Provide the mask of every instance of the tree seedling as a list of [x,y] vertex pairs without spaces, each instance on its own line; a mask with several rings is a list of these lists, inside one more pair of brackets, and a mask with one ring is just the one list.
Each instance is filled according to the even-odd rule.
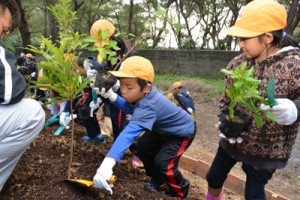
[[53,98],[57,99],[47,103],[56,103],[59,101],[69,100],[71,107],[71,140],[70,151],[71,153],[67,176],[69,180],[71,176],[71,167],[73,159],[73,148],[74,146],[73,141],[74,137],[73,102],[74,99],[81,96],[81,92],[90,84],[91,80],[83,78],[80,73],[76,73],[76,68],[77,60],[80,55],[82,50],[86,47],[86,44],[82,42],[84,35],[74,31],[74,21],[76,18],[76,12],[72,12],[72,0],[60,0],[60,2],[48,8],[55,17],[59,30],[59,37],[57,42],[58,44],[53,43],[50,38],[43,37],[39,39],[40,45],[39,47],[31,46],[28,47],[29,50],[41,56],[42,58],[38,65],[43,71],[43,75],[36,83],[38,87],[42,86],[59,94]]
[[247,62],[243,62],[240,66],[236,66],[231,70],[221,69],[221,72],[231,76],[233,80],[233,85],[229,87],[225,91],[227,95],[231,100],[229,107],[229,119],[234,121],[234,110],[238,105],[247,109],[253,114],[255,122],[258,128],[262,127],[264,123],[260,114],[264,114],[270,121],[275,121],[275,119],[269,111],[260,109],[260,107],[256,105],[259,101],[267,105],[273,105],[269,101],[262,97],[260,91],[257,89],[261,82],[261,80],[256,80],[254,77],[254,67],[247,68]]

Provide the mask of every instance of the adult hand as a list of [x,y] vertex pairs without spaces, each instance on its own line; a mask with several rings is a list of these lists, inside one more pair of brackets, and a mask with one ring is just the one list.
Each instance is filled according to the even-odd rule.
[[280,98],[275,100],[279,103],[278,104],[274,106],[271,109],[271,107],[264,104],[261,104],[261,109],[264,110],[269,110],[270,112],[274,117],[276,122],[281,125],[290,125],[294,123],[297,119],[298,115],[298,111],[294,102],[289,99],[285,98]]
[[101,98],[98,97],[96,103],[93,101],[91,101],[89,105],[90,109],[90,117],[93,117],[93,113],[98,107],[99,109],[99,106],[102,102]]
[[115,102],[117,98],[117,95],[112,89],[111,87],[106,93],[105,87],[104,89],[103,87],[99,93],[102,97],[107,98],[112,102]]
[[94,187],[97,188],[101,189],[105,189],[109,191],[112,196],[113,192],[108,182],[110,179],[113,173],[112,169],[116,163],[115,159],[109,157],[105,157],[105,158],[99,168],[98,168],[96,173],[93,179],[94,183]]

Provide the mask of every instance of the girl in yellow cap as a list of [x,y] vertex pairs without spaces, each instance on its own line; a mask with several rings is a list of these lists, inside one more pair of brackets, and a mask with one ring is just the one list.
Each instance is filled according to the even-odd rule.
[[[262,81],[258,89],[267,98],[267,87],[271,72],[274,71],[275,83],[275,92],[276,104],[271,107],[261,104],[261,109],[270,110],[277,122],[272,122],[264,118],[264,125],[261,129],[257,127],[250,112],[239,106],[234,109],[247,115],[249,119],[249,123],[244,124],[242,139],[241,143],[231,143],[227,140],[226,135],[233,131],[230,127],[232,122],[224,120],[221,121],[220,131],[224,137],[220,138],[219,147],[206,178],[208,183],[208,189],[207,200],[218,200],[222,198],[223,190],[222,188],[228,174],[238,161],[242,163],[242,168],[246,175],[245,198],[248,200],[257,199],[262,200],[266,199],[265,186],[272,176],[276,169],[284,168],[287,164],[289,158],[297,135],[299,124],[300,94],[300,84],[299,80],[300,76],[300,53],[298,44],[288,35],[284,31],[286,24],[287,15],[284,7],[275,1],[271,0],[254,0],[245,6],[235,24],[225,32],[229,35],[239,37],[239,45],[243,53],[235,58],[228,64],[227,69],[232,70],[234,66],[239,66],[243,61],[247,61],[249,67],[254,66],[255,73],[255,78]],[[219,116],[222,117],[222,113],[227,110],[230,103],[229,97],[224,93],[220,101],[220,111]],[[231,75],[225,75],[225,88],[230,87],[233,83]]]

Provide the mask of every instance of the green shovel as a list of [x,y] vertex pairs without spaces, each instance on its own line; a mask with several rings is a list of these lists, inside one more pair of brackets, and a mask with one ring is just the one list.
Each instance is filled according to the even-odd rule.
[[278,105],[278,101],[276,100],[274,96],[275,96],[275,89],[274,76],[273,69],[271,66],[269,81],[268,80],[267,91],[267,98],[270,103],[271,103],[270,107],[272,108],[273,106]]

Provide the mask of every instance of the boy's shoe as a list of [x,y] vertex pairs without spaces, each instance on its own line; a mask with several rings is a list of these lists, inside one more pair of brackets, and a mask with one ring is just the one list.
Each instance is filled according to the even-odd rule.
[[160,185],[157,184],[151,181],[150,181],[148,183],[147,181],[144,185],[144,188],[147,189],[153,189],[158,190],[160,186]]
[[134,167],[143,168],[144,166],[142,162],[139,158],[138,156],[134,155],[131,159],[132,164]]
[[158,191],[159,193],[172,197],[176,197],[176,195],[173,191],[172,193],[171,189],[164,183],[160,185],[157,184],[151,181],[150,182],[146,182],[144,185],[144,188],[148,190],[153,190],[153,189]]
[[50,127],[54,125],[55,124],[59,124],[59,118],[58,114],[52,114],[45,123],[46,128],[47,127]]
[[102,134],[100,134],[94,137],[84,136],[81,138],[86,141],[94,141],[105,142],[105,139]]

